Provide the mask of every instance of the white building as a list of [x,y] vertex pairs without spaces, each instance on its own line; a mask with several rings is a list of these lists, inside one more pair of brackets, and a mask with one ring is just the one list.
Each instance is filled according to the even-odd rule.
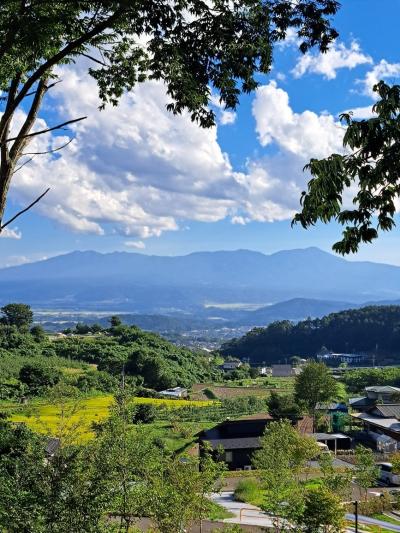
[[365,354],[343,353],[329,352],[325,354],[318,354],[317,357],[318,360],[335,360],[341,363],[354,364],[360,363],[366,360],[369,357]]
[[163,391],[160,391],[159,394],[167,397],[180,398],[186,398],[188,394],[188,392],[186,388],[179,387],[175,387],[173,388],[167,389]]
[[222,364],[222,368],[225,372],[226,371],[234,370],[238,368],[243,364],[239,361],[226,361]]

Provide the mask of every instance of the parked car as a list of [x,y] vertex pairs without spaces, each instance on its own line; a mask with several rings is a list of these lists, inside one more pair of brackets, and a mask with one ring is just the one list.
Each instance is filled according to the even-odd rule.
[[380,472],[379,477],[380,481],[393,485],[400,485],[400,475],[396,474],[393,473],[392,468],[393,470],[392,463],[386,462],[382,462],[375,465],[380,468],[379,469]]

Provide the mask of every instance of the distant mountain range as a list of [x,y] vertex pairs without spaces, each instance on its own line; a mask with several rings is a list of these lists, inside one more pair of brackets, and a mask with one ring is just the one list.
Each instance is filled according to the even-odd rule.
[[[229,321],[253,324],[263,324],[278,319],[299,320],[307,316],[315,317],[372,302],[398,303],[400,299],[400,267],[377,263],[348,261],[316,248],[283,251],[268,255],[247,250],[191,253],[185,256],[167,257],[121,252],[103,254],[95,252],[74,252],[41,261],[0,270],[0,304],[18,300],[31,304],[34,308],[123,312],[147,314],[194,316],[199,319],[218,318]],[[241,303],[259,305],[257,310],[247,310]]]

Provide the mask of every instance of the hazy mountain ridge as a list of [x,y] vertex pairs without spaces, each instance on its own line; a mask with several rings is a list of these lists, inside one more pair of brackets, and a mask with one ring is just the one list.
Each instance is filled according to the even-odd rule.
[[400,299],[400,267],[370,262],[351,262],[315,248],[282,251],[269,255],[245,250],[210,252],[198,252],[183,256],[168,257],[122,252],[103,254],[96,252],[74,252],[42,261],[0,270],[0,302],[24,301],[35,307],[62,309],[79,309],[120,311],[169,315],[185,313],[208,317],[216,313],[213,308],[204,309],[211,302],[230,303],[243,302],[263,304],[269,302],[274,303],[254,311],[238,312],[218,310],[218,316],[228,319],[245,318],[250,323],[280,318],[300,319],[306,316],[319,316],[367,302],[393,301]]

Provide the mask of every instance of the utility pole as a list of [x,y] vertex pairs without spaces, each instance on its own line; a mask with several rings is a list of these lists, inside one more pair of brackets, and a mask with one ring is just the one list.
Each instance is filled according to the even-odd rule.
[[359,502],[357,500],[353,502],[355,510],[355,533],[358,533],[358,504]]
[[124,362],[122,369],[122,373],[121,386],[122,390],[125,390],[125,364]]

